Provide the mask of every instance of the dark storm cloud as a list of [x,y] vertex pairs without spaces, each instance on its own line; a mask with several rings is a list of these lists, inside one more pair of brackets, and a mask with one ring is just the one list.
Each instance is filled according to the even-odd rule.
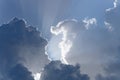
[[80,71],[80,66],[79,65],[75,65],[77,66],[63,64],[59,61],[53,61],[51,62],[47,65],[45,67],[41,75],[41,80],[89,80],[89,77],[85,74],[81,74]]
[[31,72],[29,71],[28,70],[28,69],[21,64],[17,64],[16,66],[11,69],[8,73],[8,78],[9,76],[10,80],[34,80],[34,79]]
[[41,37],[40,36],[40,32],[36,30],[37,29],[31,26],[27,26],[24,20],[20,20],[16,18],[13,19],[13,20],[6,24],[4,24],[1,26],[0,27],[0,80],[2,76],[4,77],[6,76],[6,72],[8,72],[11,68],[11,67],[16,65],[16,64],[20,63],[28,68],[30,71],[35,72],[40,71],[42,67],[50,61],[48,60],[46,55],[45,54],[45,46],[47,45],[47,41]]

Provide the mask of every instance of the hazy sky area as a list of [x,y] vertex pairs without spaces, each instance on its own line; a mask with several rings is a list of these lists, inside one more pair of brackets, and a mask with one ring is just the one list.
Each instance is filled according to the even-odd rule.
[[120,0],[0,0],[0,80],[120,80],[120,34]]
[[104,18],[105,14],[105,9],[106,9],[113,6],[113,1],[115,0],[94,0],[90,1],[86,0],[0,0],[0,24],[5,23],[11,19],[12,18],[16,16],[17,17],[23,18],[31,25],[33,25],[41,29],[41,28],[43,29],[43,33],[48,37],[49,36],[48,32],[49,33],[50,26],[56,24],[60,21],[64,20],[65,19],[70,19],[74,18],[80,20],[85,18],[86,17],[93,18],[91,17],[95,17],[101,22]]

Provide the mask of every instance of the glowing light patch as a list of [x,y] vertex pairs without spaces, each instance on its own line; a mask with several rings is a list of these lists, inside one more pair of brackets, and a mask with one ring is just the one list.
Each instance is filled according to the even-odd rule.
[[[54,34],[54,35],[48,44],[49,44],[48,48],[49,52],[48,50],[49,54],[48,52],[49,59],[50,58],[53,60],[60,60],[63,62],[61,63],[68,64],[67,59],[66,61],[66,57],[70,50],[73,44],[73,42],[75,39],[77,35],[77,33],[78,35],[80,31],[85,30],[89,28],[89,26],[93,25],[97,25],[97,20],[94,18],[90,18],[92,19],[85,18],[82,22],[78,22],[78,21],[74,19],[66,20],[60,22],[55,26],[51,26],[51,33]],[[59,50],[60,52],[60,53],[58,52]],[[59,37],[60,36],[62,37]]]
[[69,23],[69,20],[62,21],[57,24],[56,27],[52,26],[51,29],[51,33],[55,34],[57,36],[61,34],[62,34],[62,38],[60,42],[59,40],[58,46],[61,52],[61,56],[60,60],[63,62],[61,63],[68,64],[67,60],[65,58],[67,54],[70,50],[70,49],[72,46],[72,41],[71,41],[74,37],[75,39],[75,34],[69,31],[69,29],[70,31],[73,26],[73,22],[74,23],[78,22],[74,19],[73,20],[72,18],[71,23]]
[[63,36],[62,40],[59,44],[59,48],[61,49],[61,61],[66,64],[68,64],[67,60],[65,58],[67,54],[72,46],[72,42],[71,41],[67,39],[67,31],[63,29],[62,32],[63,30]]
[[35,73],[37,74],[33,74],[34,78],[34,80],[40,80],[41,74],[42,73]]

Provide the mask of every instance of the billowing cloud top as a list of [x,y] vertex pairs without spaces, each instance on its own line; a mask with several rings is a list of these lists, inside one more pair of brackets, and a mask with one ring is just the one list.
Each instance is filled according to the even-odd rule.
[[67,65],[63,64],[59,61],[53,61],[51,62],[47,65],[45,67],[41,75],[41,80],[89,80],[89,77],[85,74],[81,74],[80,71],[80,66],[78,65],[75,66],[71,65]]
[[[21,64],[18,64],[12,68],[11,69],[8,73],[8,75],[10,79],[11,80],[34,80],[34,79],[31,72],[29,71],[28,70],[28,69]],[[8,78],[8,80],[9,80],[9,79]]]
[[[17,64],[22,64],[22,66],[20,68],[24,70],[23,68],[25,67],[29,68],[27,69],[33,72],[33,73],[40,72],[40,71],[44,66],[46,64],[49,62],[46,55],[45,54],[45,46],[47,45],[47,41],[41,37],[40,36],[40,32],[36,30],[37,29],[31,26],[27,26],[24,20],[19,20],[21,19],[14,18],[14,19],[6,24],[4,24],[1,26],[0,27],[0,79],[4,79],[7,76],[6,73],[9,72],[10,69]],[[14,75],[17,75],[17,71],[16,74]],[[18,71],[19,74],[19,69]],[[19,68],[19,66],[17,67]],[[27,71],[26,69],[25,71]],[[14,78],[13,80],[15,80]]]

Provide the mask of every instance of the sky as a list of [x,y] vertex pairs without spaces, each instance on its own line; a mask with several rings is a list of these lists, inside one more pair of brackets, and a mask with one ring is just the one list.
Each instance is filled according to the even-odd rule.
[[24,18],[28,23],[30,25],[36,26],[38,28],[43,31],[44,36],[48,37],[48,39],[50,35],[49,36],[48,32],[50,33],[50,26],[53,25],[57,24],[58,22],[66,19],[70,19],[74,18],[80,20],[85,18],[86,17],[91,17],[89,18],[96,17],[100,22],[102,18],[103,19],[104,19],[104,15],[105,9],[106,9],[113,6],[113,1],[115,0],[101,0],[103,1],[95,0],[90,1],[86,0],[49,0],[15,0],[1,0],[0,3],[0,19],[1,17],[0,24],[2,24],[8,22],[11,18],[16,17]]
[[0,0],[0,80],[58,80],[120,80],[120,68],[119,70],[120,64],[120,42],[119,44],[120,38],[120,22],[119,24],[120,18],[120,0],[63,0]]

